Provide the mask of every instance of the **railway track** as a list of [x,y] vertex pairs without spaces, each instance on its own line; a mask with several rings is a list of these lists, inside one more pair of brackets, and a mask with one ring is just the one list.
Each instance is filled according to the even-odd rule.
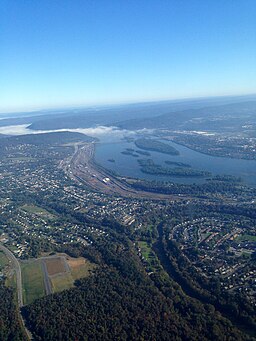
[[[82,145],[75,145],[75,150],[72,156],[69,160],[68,165],[64,166],[64,169],[71,178],[83,183],[93,190],[103,193],[111,195],[119,195],[125,197],[136,198],[140,198],[158,200],[176,200],[182,198],[177,196],[172,195],[148,192],[144,191],[136,190],[130,187],[126,184],[112,175],[94,162],[94,157],[95,143],[87,143]],[[109,179],[106,184],[104,179]]]

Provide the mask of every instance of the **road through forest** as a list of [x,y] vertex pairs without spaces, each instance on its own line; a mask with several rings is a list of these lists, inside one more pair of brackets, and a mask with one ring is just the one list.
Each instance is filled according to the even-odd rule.
[[26,327],[25,324],[23,317],[20,310],[23,306],[23,298],[22,283],[21,268],[19,262],[12,252],[7,248],[1,244],[0,245],[0,250],[2,250],[5,254],[7,258],[11,261],[12,267],[16,274],[17,297],[18,301],[18,305],[19,309],[20,319],[28,340],[33,340],[32,334],[30,332]]

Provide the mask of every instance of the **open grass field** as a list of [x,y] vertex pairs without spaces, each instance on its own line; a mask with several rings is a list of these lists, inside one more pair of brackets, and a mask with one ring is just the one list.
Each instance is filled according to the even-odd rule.
[[22,210],[28,213],[34,214],[38,216],[40,216],[44,218],[50,219],[54,219],[55,217],[55,216],[46,210],[38,206],[34,205],[25,205],[21,206],[21,208]]
[[74,280],[81,278],[83,278],[89,276],[91,270],[95,269],[96,266],[87,260],[81,257],[76,259],[77,258],[71,258],[69,257],[67,261],[71,270],[71,273]]
[[41,262],[35,260],[31,260],[31,261],[22,262],[21,264],[22,278],[22,282],[24,298],[24,304],[28,304],[32,303],[35,299],[45,296],[44,282],[42,269]]
[[141,248],[141,253],[144,258],[144,259],[148,261],[150,257],[151,252],[151,248],[149,246],[147,242],[143,241],[139,241],[138,243],[140,250]]
[[65,273],[57,275],[51,278],[52,286],[54,292],[59,292],[72,288],[74,285],[74,280],[70,272],[69,273]]
[[22,280],[24,299],[24,304],[30,304],[36,299],[45,296],[46,293],[45,288],[44,274],[42,264],[45,263],[46,267],[45,276],[48,276],[52,289],[53,294],[74,287],[75,280],[89,276],[91,270],[95,269],[96,265],[81,257],[79,258],[72,258],[65,254],[57,254],[53,257],[44,256],[46,257],[21,262]]
[[64,257],[53,257],[55,258],[50,258],[45,260],[46,265],[49,276],[52,276],[58,274],[63,273],[67,271],[67,268],[64,262],[66,261],[62,258]]
[[96,265],[90,262],[83,257],[75,258],[70,257],[66,255],[64,256],[61,258],[54,258],[51,260],[62,260],[63,262],[67,262],[64,268],[62,273],[57,273],[56,270],[60,270],[60,264],[56,263],[55,273],[50,277],[54,293],[55,292],[60,292],[60,291],[72,288],[74,285],[75,280],[89,276],[91,270],[95,269]]
[[139,240],[138,245],[141,251],[141,253],[144,259],[147,263],[148,270],[153,272],[158,270],[160,265],[158,259],[148,243],[144,241],[140,241]]

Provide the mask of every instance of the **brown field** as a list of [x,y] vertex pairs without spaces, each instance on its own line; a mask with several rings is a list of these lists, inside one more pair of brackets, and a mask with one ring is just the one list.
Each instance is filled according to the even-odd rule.
[[71,270],[71,273],[74,279],[75,280],[81,278],[87,277],[90,273],[90,271],[96,268],[96,266],[97,265],[93,264],[84,258],[80,257],[81,258],[72,258],[68,257],[67,260],[69,266]]
[[80,266],[85,264],[86,262],[87,261],[83,258],[82,257],[78,258],[72,258],[68,257],[67,260],[70,267],[75,268],[80,267]]
[[46,259],[47,269],[48,275],[52,284],[53,291],[54,293],[62,291],[74,287],[74,283],[77,279],[84,278],[90,275],[90,271],[96,268],[96,265],[81,257],[77,258],[73,258],[65,254],[59,254],[54,257]]
[[[50,255],[46,253],[40,258],[21,261],[23,291],[25,304],[29,304],[34,302],[34,300],[42,297],[50,293],[55,293],[75,287],[75,281],[81,278],[84,278],[89,276],[93,270],[97,268],[97,265],[82,257],[77,258],[73,258],[63,253],[58,253],[55,255]],[[7,285],[16,287],[15,282],[15,276],[13,276],[8,278]],[[2,259],[2,255],[0,252],[0,265],[4,264],[4,260]]]
[[45,259],[46,267],[47,267],[47,271],[49,275],[50,276],[51,276],[62,273],[66,272],[66,268],[65,266],[64,259],[61,257],[55,257],[53,258]]

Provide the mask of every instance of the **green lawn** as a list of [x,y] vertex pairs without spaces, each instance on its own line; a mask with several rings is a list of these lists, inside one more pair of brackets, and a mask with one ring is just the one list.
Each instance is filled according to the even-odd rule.
[[[24,304],[26,305],[31,303],[37,299],[45,296],[44,281],[42,266],[40,259],[37,260],[21,261],[22,281],[24,300]],[[52,284],[53,293],[62,291],[74,287],[74,281],[77,279],[86,277],[90,275],[90,270],[94,269],[96,265],[91,263],[83,258],[79,258],[75,259],[69,257],[68,264],[69,264],[70,272],[64,272],[56,275],[50,276],[50,280]]]
[[65,273],[55,276],[51,276],[51,280],[53,287],[53,291],[56,292],[60,292],[60,291],[72,288],[74,285],[75,280],[82,278],[88,277],[90,274],[90,270],[96,269],[96,265],[81,257],[76,259],[72,258],[69,258],[68,262],[70,270],[70,272]]
[[22,262],[21,264],[22,276],[22,280],[24,299],[24,304],[28,304],[32,303],[35,299],[43,297],[45,295],[44,284],[43,274],[42,269],[41,262],[37,261],[30,261],[28,262]]
[[71,267],[71,273],[74,280],[81,279],[79,278],[84,278],[90,275],[90,271],[95,269],[96,267],[97,266],[93,264],[88,261],[87,260],[85,264],[82,264],[77,267]]
[[256,242],[256,236],[254,235],[247,234],[243,234],[243,235],[238,236],[237,241],[247,241]]
[[140,250],[141,248],[141,253],[144,258],[144,259],[148,260],[150,257],[151,249],[147,242],[143,241],[139,241],[138,243]]
[[72,273],[65,273],[62,275],[57,275],[51,278],[53,289],[54,292],[60,292],[64,290],[72,288],[74,285],[74,280],[71,274]]
[[21,208],[22,210],[27,212],[28,213],[35,214],[44,218],[53,219],[55,218],[55,216],[43,208],[40,207],[35,205],[23,205]]
[[138,245],[141,251],[142,256],[143,256],[145,261],[146,261],[148,266],[147,266],[149,271],[153,271],[154,272],[160,269],[160,264],[158,259],[151,247],[147,242],[143,241],[138,241]]

